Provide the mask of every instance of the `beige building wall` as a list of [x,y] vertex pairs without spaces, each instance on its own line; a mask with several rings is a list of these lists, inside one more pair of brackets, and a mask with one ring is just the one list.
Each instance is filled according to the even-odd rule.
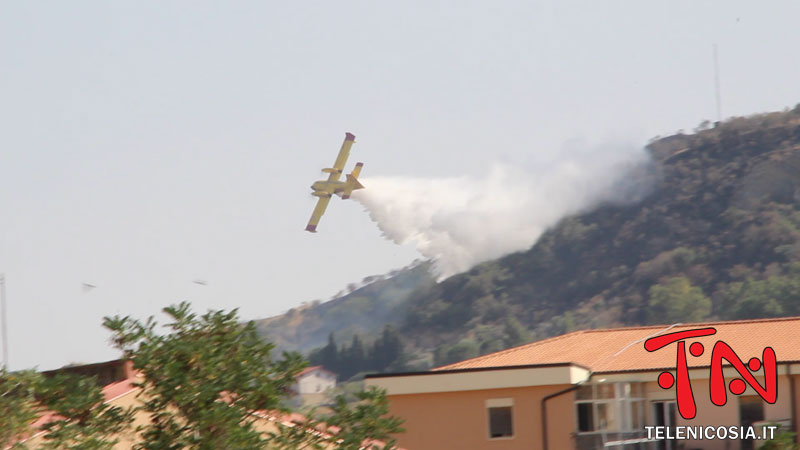
[[[569,387],[569,385],[544,386],[437,393],[394,395],[390,397],[390,413],[405,419],[404,428],[411,431],[398,436],[398,445],[411,450],[471,449],[478,450],[484,449],[499,450],[515,449],[542,450],[541,415],[541,402],[543,397]],[[574,393],[567,393],[547,401],[548,418],[549,450],[573,448],[572,435],[574,428]],[[512,399],[513,437],[490,439],[489,426],[487,399]]]
[[[569,385],[546,386],[417,394],[390,395],[390,414],[402,417],[405,421],[404,426],[408,431],[397,438],[402,447],[415,450],[450,448],[481,449],[541,449],[541,401],[543,397],[569,387]],[[728,392],[728,403],[721,407],[711,404],[709,393],[709,380],[696,377],[691,379],[697,410],[696,419],[685,420],[677,413],[677,426],[740,426],[739,397]],[[549,450],[575,449],[576,418],[575,393],[570,392],[547,401],[548,429]],[[488,434],[488,416],[486,400],[513,398],[513,438],[489,439]],[[800,412],[800,397],[791,398],[790,378],[785,375],[778,375],[778,397],[775,405],[764,404],[765,421],[784,421],[792,419],[792,401]],[[661,389],[655,381],[647,381],[644,388],[646,397],[645,422],[650,425],[654,424],[653,401],[675,402],[675,391]],[[685,448],[707,450],[735,450],[740,448],[740,442],[729,440],[684,440],[675,442]],[[748,386],[743,396],[757,396],[756,392]],[[636,382],[637,375],[625,375],[626,381]],[[657,374],[641,374],[642,378],[653,380]],[[795,387],[800,389],[800,376],[798,374]],[[726,383],[733,378],[726,372]]]

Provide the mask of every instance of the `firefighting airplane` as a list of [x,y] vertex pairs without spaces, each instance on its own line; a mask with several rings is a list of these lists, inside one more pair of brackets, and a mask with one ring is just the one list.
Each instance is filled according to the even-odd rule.
[[315,182],[311,185],[312,195],[319,198],[317,204],[305,229],[306,231],[315,232],[320,219],[327,207],[331,197],[334,194],[340,195],[342,199],[348,199],[353,190],[365,188],[357,179],[363,166],[363,162],[358,162],[351,173],[346,175],[346,181],[338,181],[341,175],[349,155],[350,149],[355,140],[355,136],[348,132],[332,168],[328,168],[322,169],[322,172],[330,174],[327,180],[320,180]]

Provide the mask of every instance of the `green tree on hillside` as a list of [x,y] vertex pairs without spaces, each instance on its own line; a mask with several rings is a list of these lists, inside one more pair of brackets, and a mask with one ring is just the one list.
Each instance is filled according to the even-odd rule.
[[440,346],[434,353],[434,364],[437,366],[445,365],[461,361],[475,357],[480,354],[480,349],[478,344],[474,339],[466,338],[451,346],[447,345]]
[[746,279],[742,282],[731,283],[722,290],[723,316],[730,319],[773,317],[796,315],[800,312],[800,280],[796,266],[787,275],[776,275],[763,280]]
[[515,317],[507,317],[504,325],[505,343],[506,348],[516,346],[527,343],[532,339],[530,333]]
[[703,293],[701,288],[693,286],[686,277],[680,276],[669,279],[665,283],[652,286],[649,291],[649,299],[648,321],[654,323],[697,322],[708,317],[711,311],[711,302]]
[[370,344],[363,341],[360,335],[354,333],[349,346],[345,345],[339,348],[332,332],[329,336],[328,343],[325,347],[318,348],[310,352],[308,357],[311,364],[321,365],[337,374],[340,380],[346,380],[361,372],[384,372],[388,370],[403,370],[408,359],[404,351],[402,340],[399,334],[392,325],[386,325],[381,335]]
[[319,363],[321,364],[329,370],[335,371],[337,370],[338,350],[334,335],[332,331],[328,338],[328,343],[321,351],[319,358]]
[[349,360],[349,368],[354,373],[358,373],[366,369],[366,353],[360,337],[358,334],[354,334],[352,338],[350,347],[343,352],[348,362]]

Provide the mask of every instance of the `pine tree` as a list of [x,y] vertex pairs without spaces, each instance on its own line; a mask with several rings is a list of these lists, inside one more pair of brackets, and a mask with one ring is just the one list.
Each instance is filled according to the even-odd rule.
[[335,373],[338,373],[340,369],[338,351],[337,346],[333,332],[331,332],[328,337],[328,343],[322,350],[320,357],[320,363],[327,369]]

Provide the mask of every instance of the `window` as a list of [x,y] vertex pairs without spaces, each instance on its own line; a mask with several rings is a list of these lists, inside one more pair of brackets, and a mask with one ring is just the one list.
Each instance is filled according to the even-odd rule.
[[601,383],[581,386],[576,393],[577,425],[577,431],[581,433],[608,431],[624,431],[628,432],[639,431],[643,428],[644,415],[642,386],[638,383]]
[[513,399],[509,398],[503,398],[499,399],[490,399],[486,401],[486,405],[488,412],[488,426],[490,439],[503,438],[508,438],[513,437]]
[[[744,427],[752,426],[753,424],[764,420],[764,404],[761,398],[757,396],[743,396],[739,398],[739,405],[740,425]],[[752,439],[742,439],[741,444],[741,448],[744,450],[749,450],[754,448],[754,443]]]
[[[641,439],[644,435],[645,394],[642,383],[620,382],[600,383],[582,385],[577,391],[575,396],[576,420],[576,448],[580,450],[603,448],[607,442]],[[633,444],[624,446],[628,448],[644,448],[644,444]]]
[[592,403],[577,403],[578,415],[578,432],[589,432],[594,430],[593,405]]
[[[660,427],[664,426],[669,427],[673,427],[677,425],[676,404],[674,401],[656,401],[652,403],[653,407],[653,415],[654,425]],[[676,442],[673,440],[666,440],[656,441],[656,450],[675,450],[676,446]]]

